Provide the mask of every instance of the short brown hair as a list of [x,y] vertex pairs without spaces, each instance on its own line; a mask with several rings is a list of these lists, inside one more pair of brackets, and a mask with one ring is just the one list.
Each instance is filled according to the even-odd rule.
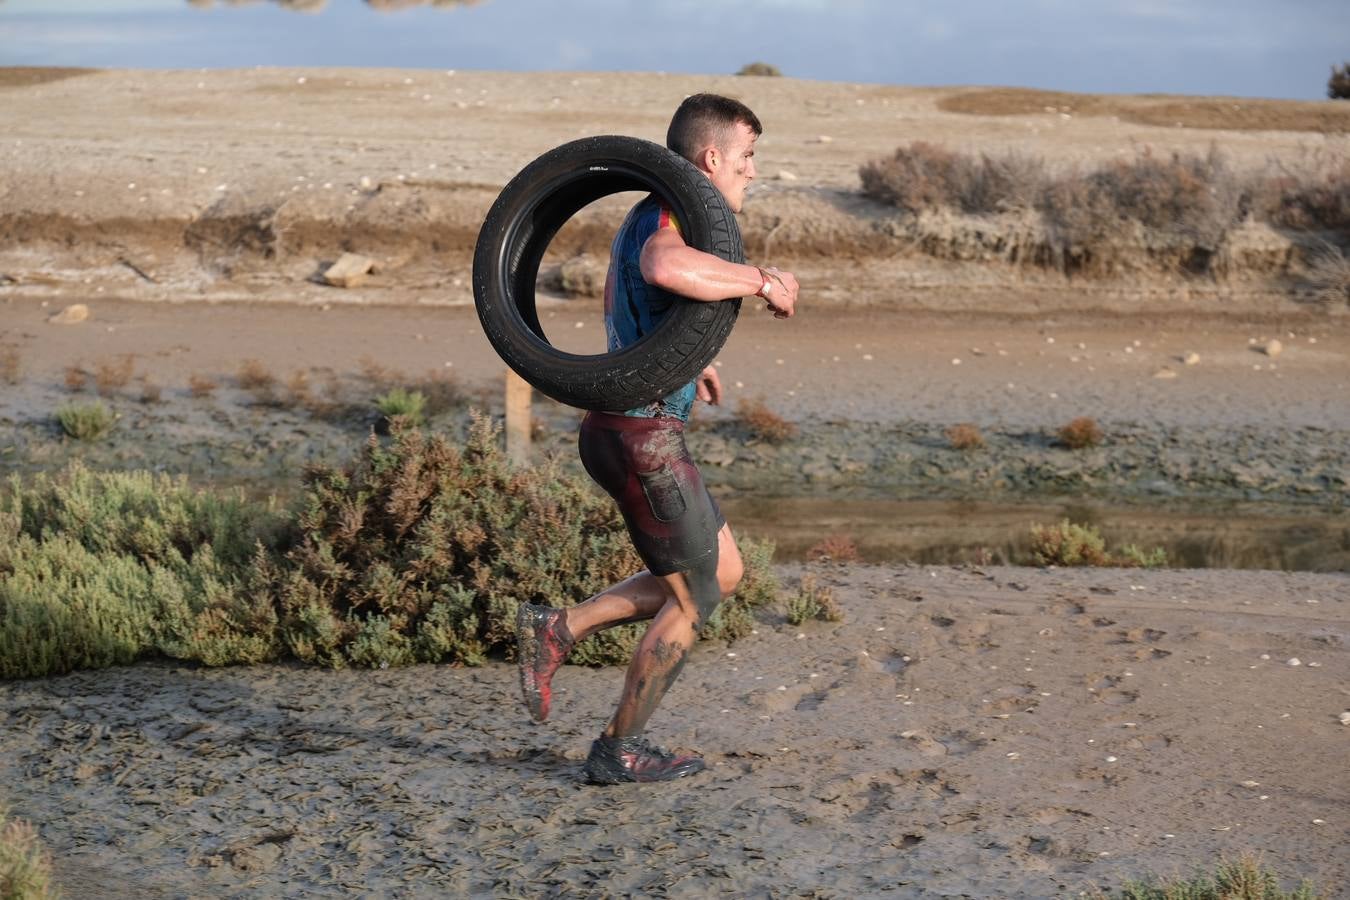
[[737,100],[712,93],[699,93],[687,97],[675,112],[668,129],[666,141],[667,147],[692,162],[704,148],[711,144],[721,146],[725,133],[739,123],[746,124],[757,136],[762,134],[762,126],[755,114],[744,104]]

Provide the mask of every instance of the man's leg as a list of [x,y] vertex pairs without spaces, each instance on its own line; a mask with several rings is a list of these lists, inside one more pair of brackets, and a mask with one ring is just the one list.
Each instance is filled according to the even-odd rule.
[[[538,721],[546,720],[551,704],[551,679],[575,643],[598,631],[621,624],[652,619],[679,596],[671,580],[683,585],[683,575],[659,577],[643,571],[573,607],[561,611],[523,604],[518,615],[518,630],[523,689],[531,715]],[[717,576],[719,599],[729,597],[739,583],[743,570],[743,563],[729,526],[723,525],[718,534]]]

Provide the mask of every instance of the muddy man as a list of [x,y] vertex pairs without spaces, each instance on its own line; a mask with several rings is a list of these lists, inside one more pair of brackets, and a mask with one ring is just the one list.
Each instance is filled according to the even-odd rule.
[[[670,780],[702,771],[705,762],[698,756],[672,754],[642,737],[649,719],[681,671],[701,625],[737,586],[744,570],[735,539],[685,446],[684,430],[695,398],[717,405],[723,392],[716,369],[709,365],[694,381],[647,405],[622,411],[588,413],[578,436],[581,459],[589,475],[615,499],[645,569],[574,607],[561,609],[522,604],[517,617],[519,663],[524,699],[533,718],[543,722],[550,710],[551,679],[575,643],[600,630],[629,622],[651,621],[627,670],[622,696],[610,723],[593,743],[583,773],[597,784]],[[760,297],[776,318],[793,317],[799,288],[794,275],[774,268],[729,262],[686,245],[677,217],[653,194],[632,207],[614,239],[605,290],[605,321],[610,351],[634,344],[658,325],[676,296],[696,301],[715,302],[752,295]],[[720,191],[732,212],[740,212],[755,171],[754,152],[762,127],[754,112],[738,101],[710,93],[688,96],[674,114],[667,133],[667,146],[697,166]]]

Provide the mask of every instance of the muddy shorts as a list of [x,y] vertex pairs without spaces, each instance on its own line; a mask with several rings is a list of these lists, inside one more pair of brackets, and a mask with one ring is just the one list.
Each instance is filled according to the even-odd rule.
[[718,533],[726,521],[705,486],[684,442],[684,421],[668,417],[645,418],[590,411],[582,422],[579,440],[580,459],[589,475],[615,500],[625,520],[636,551],[654,575],[670,575],[717,563]]

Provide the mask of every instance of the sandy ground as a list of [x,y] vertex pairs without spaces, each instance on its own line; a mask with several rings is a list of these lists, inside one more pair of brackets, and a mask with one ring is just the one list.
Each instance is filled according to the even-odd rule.
[[732,646],[703,644],[652,725],[654,739],[705,754],[711,771],[676,784],[599,789],[578,784],[578,769],[620,686],[618,671],[565,668],[551,722],[534,726],[522,710],[511,665],[329,673],[281,666],[217,670],[148,665],[9,684],[3,694],[0,781],[17,812],[38,821],[71,897],[599,896],[1060,897],[1146,873],[1187,874],[1224,854],[1253,849],[1286,876],[1313,877],[1329,896],[1344,896],[1350,816],[1345,769],[1350,730],[1336,720],[1350,705],[1350,581],[1345,576],[1207,571],[1138,572],[857,566],[821,574],[845,608],[845,623],[789,626],[778,611],[764,613],[757,634]]
[[[767,610],[757,634],[735,646],[703,645],[652,727],[657,741],[706,753],[713,770],[685,784],[601,791],[576,784],[576,769],[618,692],[619,672],[565,669],[553,723],[533,726],[519,707],[509,665],[335,673],[280,666],[212,671],[154,664],[5,685],[0,692],[0,798],[39,825],[70,897],[469,895],[1056,896],[1150,872],[1186,873],[1224,854],[1255,849],[1289,877],[1312,876],[1332,897],[1344,892],[1350,813],[1346,782],[1350,576],[1216,571],[1142,572],[856,566],[827,573],[847,621],[794,628]],[[920,136],[963,149],[1025,149],[1067,166],[1152,148],[1203,152],[1216,141],[1241,165],[1345,152],[1345,132],[1214,130],[1058,109],[989,116],[949,111],[952,91],[692,77],[261,70],[245,72],[104,72],[33,84],[0,81],[7,131],[0,143],[0,347],[18,370],[0,392],[0,426],[26,427],[69,397],[63,373],[133,355],[136,373],[179,403],[192,373],[220,379],[223,408],[242,360],[256,358],[283,379],[294,369],[352,371],[364,356],[410,374],[435,369],[489,390],[502,374],[469,306],[467,249],[499,185],[537,153],[579,134],[621,132],[659,139],[669,108],[692,89],[736,91],[762,114],[765,203],[805,185],[824,191],[855,189],[857,165]],[[1335,445],[1350,429],[1350,337],[1345,316],[1263,289],[1157,281],[1109,288],[901,257],[805,259],[802,316],[781,324],[748,307],[720,360],[730,402],[758,395],[791,418],[823,428],[838,420],[1045,429],[1086,413],[1109,426],[1289,430]],[[368,287],[344,292],[309,280],[343,248],[376,253],[385,268]],[[584,348],[600,328],[594,300],[549,304],[549,335]],[[92,310],[80,325],[48,325],[49,314],[78,301]],[[1278,358],[1257,351],[1272,337],[1284,343]]]

